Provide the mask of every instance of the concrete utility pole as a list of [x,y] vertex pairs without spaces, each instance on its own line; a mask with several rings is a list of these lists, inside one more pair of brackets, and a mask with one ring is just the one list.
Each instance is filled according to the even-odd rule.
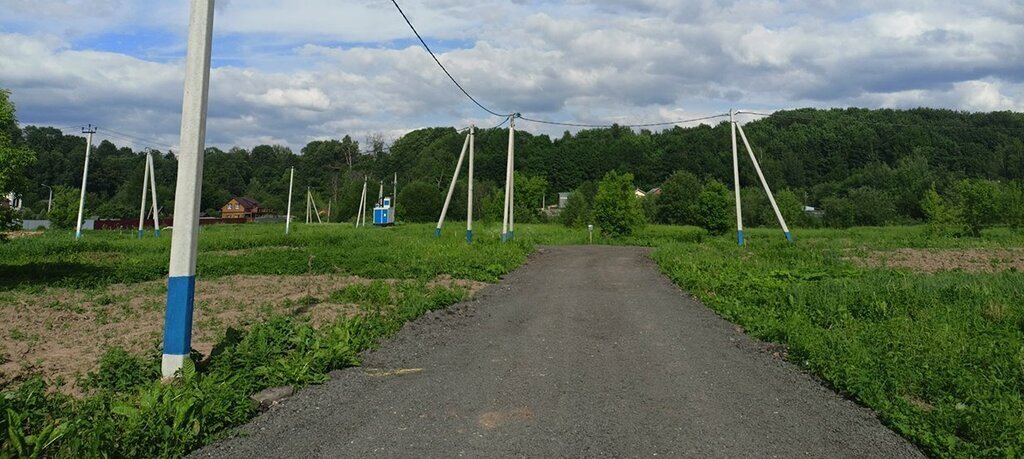
[[471,138],[471,134],[467,134],[459,157],[457,163],[449,189],[437,225],[435,232],[435,237],[440,237],[442,231],[442,227],[446,217],[455,189],[467,151],[468,151]]
[[80,195],[80,202],[77,220],[76,233],[76,240],[80,240],[82,236],[82,228],[84,208],[84,203],[87,186],[87,180],[89,168],[89,162],[93,137],[93,136],[98,130],[90,124],[87,128],[82,128],[82,133],[87,134],[87,141],[81,190]]
[[138,232],[138,238],[141,239],[144,237],[144,225],[146,214],[146,207],[147,195],[149,184],[150,169],[149,168],[150,158],[147,152],[144,167],[144,179],[142,188],[142,192],[140,208],[140,212]]
[[179,162],[175,197],[174,228],[171,246],[165,328],[163,344],[162,375],[166,378],[172,378],[181,370],[189,356],[191,349],[198,235],[209,88],[214,12],[214,0],[191,0],[191,5],[181,128]]
[[52,187],[44,184],[41,186],[43,186],[49,189],[49,196],[48,201],[47,214],[49,214],[52,208],[53,191]]
[[736,132],[737,128],[735,117],[735,109],[730,109],[730,118],[732,149],[732,154],[734,178],[735,201],[737,224],[737,236],[739,245],[744,247],[744,233],[742,216],[741,195],[741,188],[739,174],[738,151]]
[[152,207],[154,222],[154,236],[158,238],[160,237],[159,210],[157,199],[157,193],[154,160],[151,154],[147,152],[148,163],[152,198]]
[[790,242],[793,242],[792,235],[781,213],[771,190],[766,180],[743,129],[739,124],[735,124],[747,150],[756,172],[769,199],[771,205],[785,234],[786,239]]
[[513,204],[514,180],[514,149],[515,115],[510,117],[509,137],[507,159],[505,194],[503,219],[502,238],[502,242],[512,239],[512,233],[514,230],[514,224],[513,222],[514,216],[511,210]]
[[312,216],[311,215],[311,194],[310,189],[311,188],[307,187],[306,218],[306,224],[310,224]]
[[469,158],[468,181],[467,217],[467,242],[472,244],[473,234],[473,201],[474,163],[475,133],[475,126],[470,126],[470,149]]
[[291,169],[290,175],[289,190],[287,206],[286,225],[286,235],[290,234],[291,211],[292,201],[293,196],[294,174],[294,166]]

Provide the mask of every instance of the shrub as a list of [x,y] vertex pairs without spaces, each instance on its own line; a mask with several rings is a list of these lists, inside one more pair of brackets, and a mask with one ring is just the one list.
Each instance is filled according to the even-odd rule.
[[965,179],[956,183],[953,190],[953,200],[956,204],[969,233],[976,237],[980,236],[983,229],[992,225],[999,220],[1000,202],[1000,189],[997,183],[986,180]]
[[70,229],[75,228],[77,221],[77,217],[80,194],[79,190],[60,186],[55,188],[53,206],[49,214],[49,219],[53,229]]
[[691,173],[686,171],[677,171],[665,181],[662,187],[662,194],[657,201],[658,211],[658,222],[679,225],[697,224],[696,210],[702,187],[699,179]]
[[622,174],[612,171],[605,175],[598,187],[598,191],[594,200],[594,216],[596,225],[601,229],[602,234],[613,237],[630,235],[644,226],[645,220],[640,200],[635,197],[635,187],[633,183],[634,176],[628,173]]
[[429,222],[438,220],[444,201],[444,195],[436,186],[422,181],[414,181],[402,188],[398,201],[400,206],[398,215],[401,220],[411,222]]
[[927,191],[921,203],[921,207],[926,219],[927,227],[927,234],[932,237],[954,237],[963,235],[967,233],[967,229],[959,209],[948,204],[944,198],[938,194],[933,184],[932,187]]
[[724,234],[730,230],[730,205],[729,190],[721,183],[713,179],[708,181],[703,190],[699,195],[695,210],[696,224],[714,234]]

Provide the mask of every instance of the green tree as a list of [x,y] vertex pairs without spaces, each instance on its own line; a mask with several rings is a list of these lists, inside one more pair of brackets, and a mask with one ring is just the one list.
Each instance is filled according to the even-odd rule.
[[630,235],[644,226],[645,220],[640,201],[635,195],[634,176],[629,173],[620,174],[614,171],[606,174],[599,184],[597,193],[594,200],[594,218],[596,224],[604,235],[613,237]]
[[[79,190],[61,186],[54,188],[54,197],[52,210],[49,214],[49,219],[53,229],[73,229],[77,223],[77,216],[80,194]],[[88,207],[85,211],[88,212]]]
[[956,183],[953,190],[954,200],[970,234],[976,237],[981,236],[982,230],[994,224],[999,220],[1000,202],[1000,190],[998,184],[989,180],[966,179]]
[[1002,213],[1004,222],[1013,229],[1019,230],[1024,227],[1024,186],[1019,182],[1014,181],[1008,184],[1003,188],[1002,205]]
[[[24,172],[35,160],[35,154],[30,150],[23,148],[20,144],[21,131],[18,127],[14,104],[9,100],[10,91],[0,89],[0,199],[4,198],[8,192],[20,193],[25,190],[26,182]],[[18,216],[9,208],[0,210],[0,241],[4,240],[3,231],[15,228],[18,223]]]
[[822,209],[824,213],[823,221],[826,226],[833,228],[848,228],[856,225],[856,208],[849,198],[841,197],[829,197],[822,200]]
[[711,178],[705,185],[698,198],[698,202],[696,206],[696,216],[697,224],[712,234],[720,235],[730,231],[730,206],[731,202],[729,189],[723,184]]
[[925,217],[927,225],[927,235],[934,237],[953,237],[965,235],[968,232],[959,209],[948,204],[946,200],[937,192],[933,184],[930,189],[926,191],[920,205]]
[[540,221],[538,210],[541,208],[543,199],[548,187],[548,181],[541,177],[533,176],[523,173],[515,172],[515,218],[516,222],[529,223],[535,223]]
[[409,222],[429,222],[436,221],[439,216],[443,203],[444,197],[441,191],[434,185],[421,181],[414,181],[403,187],[400,193],[398,202],[401,206],[397,214],[401,220]]
[[662,194],[657,201],[658,211],[658,220],[662,223],[681,225],[697,224],[696,208],[702,188],[699,179],[692,173],[680,170],[676,172],[666,180],[662,186]]

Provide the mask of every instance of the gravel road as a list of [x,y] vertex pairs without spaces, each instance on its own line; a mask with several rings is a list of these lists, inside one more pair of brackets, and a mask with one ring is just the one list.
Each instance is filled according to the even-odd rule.
[[861,457],[921,457],[921,452],[879,423],[870,411],[840,397],[792,365],[772,355],[771,347],[752,339],[679,290],[660,273],[643,248],[585,246],[541,249],[527,264],[469,302],[430,314],[406,326],[400,334],[365,356],[363,367],[334,372],[330,383],[306,389],[255,419],[239,435],[196,452],[195,457],[497,457],[512,456]]

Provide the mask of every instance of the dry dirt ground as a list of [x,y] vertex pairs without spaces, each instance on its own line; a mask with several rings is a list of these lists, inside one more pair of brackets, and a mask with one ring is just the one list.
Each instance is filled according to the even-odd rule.
[[[103,289],[87,290],[48,288],[38,292],[0,293],[0,386],[36,373],[55,383],[59,391],[76,395],[82,393],[75,381],[94,369],[103,350],[116,346],[140,354],[157,350],[162,337],[166,294],[165,280],[129,285],[114,285]],[[193,348],[207,356],[229,327],[241,327],[279,315],[308,316],[314,325],[330,322],[339,317],[358,314],[360,310],[356,304],[336,304],[329,301],[330,294],[351,285],[370,283],[369,279],[327,275],[306,275],[302,276],[233,276],[198,282],[194,318]],[[432,284],[466,288],[473,294],[486,284],[448,278],[437,278]],[[311,305],[302,300],[308,297],[316,298],[320,303]]]
[[849,257],[849,259],[860,266],[876,268],[903,268],[918,272],[932,273],[957,270],[972,273],[990,273],[1011,270],[1024,271],[1024,249],[953,249],[935,250],[902,248],[891,251],[877,251],[869,252],[864,256]]

